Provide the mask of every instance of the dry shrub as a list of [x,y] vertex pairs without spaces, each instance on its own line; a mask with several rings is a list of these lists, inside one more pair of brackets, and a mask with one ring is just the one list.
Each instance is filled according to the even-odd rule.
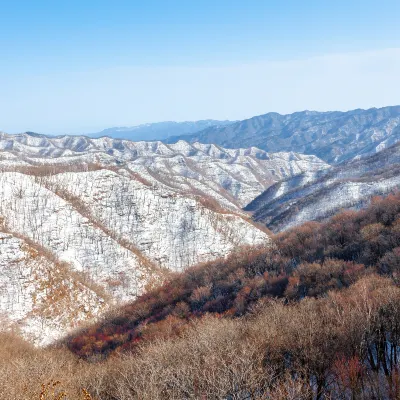
[[[75,338],[91,351],[91,363],[80,360],[64,349],[34,349],[13,336],[0,336],[0,399],[37,399],[43,383],[61,381],[60,390],[75,400],[80,398],[84,387],[95,400],[200,399],[291,399],[295,400],[346,399],[400,399],[400,289],[398,285],[398,262],[400,241],[398,213],[400,209],[400,199],[391,198],[387,201],[375,202],[366,212],[342,214],[325,224],[308,224],[277,237],[277,249],[243,249],[227,258],[192,268],[122,309],[117,316],[87,330],[86,334]],[[380,272],[392,272],[388,277],[374,275],[375,264]],[[281,296],[280,301],[272,296]]]
[[[263,364],[263,355],[246,335],[246,325],[239,320],[220,319],[208,316],[201,321],[197,321],[179,338],[171,340],[163,340],[141,347],[135,356],[128,355],[122,356],[119,360],[118,368],[110,368],[112,376],[112,388],[105,389],[115,398],[123,400],[134,399],[183,399],[187,398],[200,399],[229,398],[236,399],[255,398],[262,393],[263,388],[267,387],[271,378]],[[107,361],[107,364],[115,364],[115,359]],[[104,393],[99,393],[100,397],[104,397]]]
[[[27,400],[64,399],[109,400],[214,399],[240,400],[251,399],[305,400],[314,399],[358,399],[381,398],[396,399],[400,394],[398,374],[399,364],[390,356],[400,351],[400,289],[387,278],[371,275],[362,278],[349,288],[329,293],[325,298],[306,298],[300,301],[287,303],[283,300],[266,299],[258,303],[248,316],[233,319],[212,315],[190,321],[178,335],[162,337],[155,335],[151,342],[143,342],[130,353],[115,353],[107,359],[89,363],[78,359],[65,349],[35,349],[12,335],[0,335],[0,399]],[[63,382],[50,387],[45,397],[39,397],[47,383]],[[372,393],[381,393],[375,397],[367,397]]]
[[0,400],[95,400],[84,387],[85,382],[83,371],[89,372],[91,366],[79,360],[66,349],[36,349],[16,335],[2,332],[0,336]]

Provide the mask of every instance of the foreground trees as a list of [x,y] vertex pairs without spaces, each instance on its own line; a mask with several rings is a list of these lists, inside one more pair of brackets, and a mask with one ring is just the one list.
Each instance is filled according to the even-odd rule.
[[[79,399],[84,387],[93,399],[114,400],[149,399],[293,399],[398,399],[400,395],[399,360],[400,344],[400,289],[388,278],[371,274],[362,278],[346,289],[330,291],[322,298],[310,297],[291,302],[267,298],[261,301],[245,316],[233,319],[209,314],[202,318],[190,320],[178,334],[139,344],[133,353],[114,354],[106,360],[88,363],[73,356],[66,349],[38,350],[3,337],[2,342],[3,355],[0,359],[0,385],[3,399],[39,399],[41,383],[60,381],[59,388],[70,399]],[[174,317],[165,319],[164,332],[172,332],[171,328],[176,322]]]
[[305,400],[335,399],[346,400],[396,400],[400,398],[400,289],[399,285],[400,251],[400,195],[394,195],[384,199],[375,199],[367,211],[342,213],[324,224],[310,223],[277,236],[274,247],[240,250],[229,258],[192,268],[123,308],[100,323],[67,339],[64,344],[77,355],[65,348],[35,350],[24,344],[2,346],[8,353],[0,358],[0,399],[39,399],[41,383],[60,380],[68,399],[78,399],[84,387],[93,399],[103,400],[160,399],[213,399],[242,400],[250,399]]

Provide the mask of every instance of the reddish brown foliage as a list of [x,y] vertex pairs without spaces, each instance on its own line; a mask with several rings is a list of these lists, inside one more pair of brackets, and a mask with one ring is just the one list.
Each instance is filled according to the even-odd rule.
[[[145,294],[121,310],[117,316],[111,316],[98,325],[69,339],[68,345],[73,352],[85,357],[100,353],[105,355],[119,348],[132,348],[136,343],[152,339],[157,329],[161,337],[178,334],[185,323],[206,313],[214,313],[227,317],[236,317],[245,314],[262,298],[282,297],[292,301],[308,297],[323,297],[331,290],[348,287],[362,277],[376,271],[382,274],[388,274],[396,280],[400,271],[400,195],[391,195],[383,199],[374,199],[368,209],[358,212],[345,212],[335,216],[324,224],[311,222],[276,236],[274,241],[276,246],[268,248],[244,248],[227,258],[191,268],[182,274],[177,274],[162,286]],[[182,322],[171,324],[163,324],[168,319]]]

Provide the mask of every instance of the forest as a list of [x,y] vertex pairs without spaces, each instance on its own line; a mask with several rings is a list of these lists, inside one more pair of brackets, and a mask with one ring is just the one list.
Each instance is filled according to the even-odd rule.
[[3,334],[1,338],[0,386],[5,399],[87,399],[121,400],[136,399],[305,399],[400,399],[400,275],[400,194],[395,193],[383,198],[373,198],[366,209],[359,211],[344,211],[323,223],[311,222],[272,237],[274,245],[239,248],[227,258],[192,267],[183,273],[171,275],[164,284],[148,292],[124,307],[114,310],[97,324],[70,335],[55,346],[36,350],[15,335]]

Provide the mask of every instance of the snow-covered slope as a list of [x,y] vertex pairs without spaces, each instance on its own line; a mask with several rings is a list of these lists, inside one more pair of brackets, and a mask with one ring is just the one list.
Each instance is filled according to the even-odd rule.
[[136,174],[151,185],[160,185],[183,194],[194,193],[200,196],[212,198],[226,208],[238,211],[273,183],[307,171],[314,171],[330,167],[315,156],[307,156],[293,152],[272,154],[256,148],[242,149],[224,149],[218,146],[196,143],[192,144],[182,141],[172,145],[167,145],[161,142],[133,142],[125,140],[117,140],[106,137],[95,139],[82,136],[74,136],[48,137],[41,135],[24,133],[16,135],[0,134],[0,168],[11,168],[19,163],[27,165],[66,164],[83,164],[94,163],[104,166],[114,166],[123,167]]
[[[5,232],[11,232],[17,237],[22,236],[45,251],[56,264],[68,265],[72,272],[82,273],[103,290],[111,298],[111,302],[123,302],[134,298],[153,282],[160,282],[168,270],[179,271],[191,265],[225,256],[236,247],[244,245],[268,245],[270,238],[241,215],[230,212],[214,211],[194,198],[175,193],[160,187],[149,186],[129,176],[105,169],[83,172],[69,172],[46,176],[30,175],[18,172],[0,172],[0,214]],[[18,263],[22,275],[11,278],[22,286],[15,290],[25,298],[20,303],[21,312],[14,315],[13,300],[8,302],[9,291],[8,286],[0,297],[1,309],[9,314],[12,321],[25,321],[26,332],[38,336],[36,318],[32,319],[29,286],[35,274],[42,274],[41,269],[45,269],[49,275],[45,279],[51,282],[57,269],[51,265],[47,268],[43,262],[28,263],[25,256],[21,254]],[[10,249],[23,245],[19,242],[9,242],[10,245],[0,249],[0,263],[5,269],[10,268]],[[51,337],[56,337],[59,330],[64,331],[66,324],[59,324],[54,320],[42,326],[43,334],[50,335],[47,331],[51,327],[57,330]],[[89,302],[93,292],[81,293],[83,304]],[[71,325],[80,319],[72,318]]]
[[225,256],[238,247],[250,245],[269,245],[270,240],[266,232],[255,225],[241,207],[278,180],[291,177],[305,171],[316,171],[330,167],[316,157],[290,153],[269,154],[256,148],[227,150],[214,145],[191,144],[181,141],[173,145],[166,145],[160,142],[134,142],[105,138],[93,139],[85,137],[47,137],[35,134],[0,135],[0,285],[0,309],[8,322],[4,326],[18,326],[25,336],[31,337],[38,343],[45,343],[84,321],[93,318],[113,304],[133,299],[153,284],[159,283],[172,271],[180,271],[192,265]]
[[275,184],[270,187],[262,194],[253,200],[245,209],[254,213],[253,217],[257,222],[264,223],[274,231],[284,230],[307,221],[324,219],[344,208],[357,208],[363,206],[373,195],[383,195],[400,187],[400,144],[396,144],[391,147],[371,156],[342,164],[328,170],[313,172],[307,172]]
[[16,329],[37,344],[47,344],[54,340],[58,339],[68,330],[93,319],[108,308],[111,300],[104,290],[83,274],[75,271],[66,263],[60,263],[51,254],[20,235],[16,236],[8,232],[0,232],[0,311],[2,319],[2,329],[7,328]]

